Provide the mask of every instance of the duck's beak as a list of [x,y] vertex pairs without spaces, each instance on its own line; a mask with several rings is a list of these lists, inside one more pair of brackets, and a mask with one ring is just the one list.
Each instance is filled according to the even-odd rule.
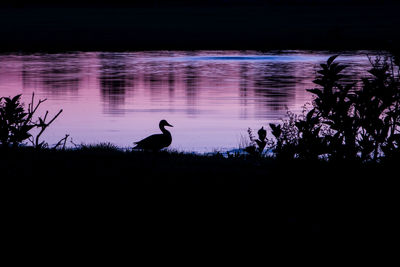
[[166,126],[173,127],[173,125],[172,125],[167,122]]

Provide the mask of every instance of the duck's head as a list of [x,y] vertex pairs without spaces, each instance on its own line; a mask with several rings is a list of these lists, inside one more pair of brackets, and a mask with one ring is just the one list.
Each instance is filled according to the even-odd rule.
[[159,124],[160,127],[166,127],[164,126],[174,127],[165,120],[161,120]]

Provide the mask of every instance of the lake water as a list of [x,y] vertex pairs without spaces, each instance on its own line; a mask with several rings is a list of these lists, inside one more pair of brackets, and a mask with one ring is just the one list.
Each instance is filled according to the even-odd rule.
[[[51,145],[55,143],[66,134],[70,134],[74,143],[88,143],[110,142],[122,147],[131,147],[133,141],[137,141],[151,134],[159,132],[158,124],[161,119],[165,119],[175,127],[171,129],[173,140],[170,148],[182,151],[209,152],[233,149],[238,147],[242,136],[247,137],[247,128],[251,127],[255,130],[272,122],[277,122],[284,118],[287,110],[300,113],[303,105],[313,99],[304,89],[315,88],[312,82],[320,65],[332,54],[324,52],[296,51],[264,52],[250,51],[154,51],[150,52],[76,52],[56,54],[0,54],[0,96],[12,96],[22,93],[24,102],[29,103],[33,91],[37,98],[48,98],[38,111],[43,115],[47,109],[52,114],[63,108],[63,112],[42,137]],[[346,72],[354,77],[367,76],[366,71],[370,65],[367,55],[374,55],[372,51],[360,51],[348,53],[343,52],[337,61],[350,65]]]

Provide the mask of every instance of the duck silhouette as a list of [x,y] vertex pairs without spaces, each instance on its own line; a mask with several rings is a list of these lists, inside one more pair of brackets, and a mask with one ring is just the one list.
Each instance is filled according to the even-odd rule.
[[137,145],[132,149],[137,149],[150,150],[157,151],[169,146],[170,145],[172,141],[172,137],[170,132],[164,128],[166,127],[164,126],[174,127],[165,120],[161,120],[159,124],[159,127],[162,132],[162,134],[156,134],[149,136],[144,139],[133,143]]

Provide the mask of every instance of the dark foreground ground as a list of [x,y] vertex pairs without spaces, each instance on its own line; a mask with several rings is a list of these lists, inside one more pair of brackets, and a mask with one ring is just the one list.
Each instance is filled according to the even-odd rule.
[[[170,249],[181,255],[203,254],[204,258],[214,254],[222,256],[227,251],[234,254],[238,251],[242,254],[249,249],[253,253],[272,253],[279,250],[304,252],[321,256],[337,250],[354,255],[356,250],[375,249],[377,244],[387,245],[386,237],[391,239],[396,221],[398,197],[397,174],[394,165],[365,166],[354,163],[282,162],[271,159],[224,158],[219,156],[201,156],[165,152],[159,153],[122,152],[114,149],[89,148],[69,151],[35,151],[27,149],[0,153],[1,187],[3,202],[3,222],[7,223],[5,234],[11,234],[13,242],[29,239],[28,244],[34,246],[38,240],[63,247],[72,247],[83,251],[112,244],[139,252],[143,250],[156,252],[156,248],[171,256]],[[51,253],[58,253],[56,248],[48,248]]]
[[378,1],[373,3],[317,5],[299,4],[248,6],[215,6],[211,7],[199,6],[173,6],[161,5],[154,7],[37,7],[31,5],[24,8],[0,8],[0,51],[26,52],[30,51],[101,50],[124,50],[181,49],[185,50],[202,49],[328,49],[332,50],[355,49],[389,49],[400,43],[400,18],[398,14],[400,3],[395,1],[383,4]]

